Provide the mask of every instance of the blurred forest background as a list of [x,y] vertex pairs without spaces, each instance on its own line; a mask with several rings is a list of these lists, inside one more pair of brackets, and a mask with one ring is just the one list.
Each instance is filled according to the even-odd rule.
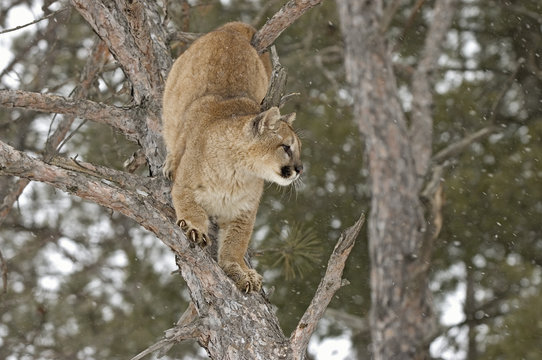
[[[431,286],[442,330],[431,346],[432,357],[446,359],[542,359],[542,111],[542,3],[538,1],[461,0],[445,42],[438,69],[432,76],[434,87],[434,153],[485,128],[491,131],[449,162],[443,179],[445,199],[443,228],[435,247]],[[186,309],[189,298],[181,277],[170,273],[177,267],[169,249],[130,219],[38,183],[30,183],[8,213],[5,202],[0,204],[0,248],[4,266],[0,299],[0,359],[127,359],[158,340]],[[342,38],[334,1],[325,1],[292,24],[275,42],[282,63],[288,70],[287,92],[300,92],[282,112],[297,111],[296,127],[303,130],[304,184],[296,190],[268,186],[261,204],[253,240],[257,267],[264,275],[266,288],[274,287],[272,298],[285,333],[289,335],[310,301],[341,230],[354,222],[362,211],[370,211],[362,139],[351,114],[352,101],[344,76]],[[70,95],[76,87],[98,37],[66,0],[2,0],[0,7],[0,32],[51,14],[47,19],[14,32],[0,33],[0,88]],[[369,359],[369,262],[366,239],[362,234],[351,255],[344,275],[351,283],[336,294],[308,349],[314,359]],[[205,33],[228,21],[239,20],[260,26],[283,5],[280,1],[207,0],[169,1],[168,16],[179,31]],[[386,32],[394,47],[393,58],[402,105],[408,118],[411,98],[408,80],[416,63],[431,16],[432,0],[402,0]],[[119,169],[137,148],[109,127],[77,119],[61,151],[63,155]],[[46,147],[46,138],[63,116],[0,108],[0,139],[20,150],[39,155]],[[88,99],[125,106],[131,98],[122,72],[110,57],[88,89]],[[196,343],[186,342],[176,346],[169,356],[185,359],[207,358]],[[0,176],[0,202],[10,192],[16,179]],[[171,41],[172,56],[178,56],[188,44],[175,40]]]

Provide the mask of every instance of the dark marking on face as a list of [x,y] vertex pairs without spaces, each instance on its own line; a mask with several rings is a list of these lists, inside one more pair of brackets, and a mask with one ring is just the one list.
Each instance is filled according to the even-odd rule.
[[281,169],[281,176],[285,178],[289,178],[291,176],[292,172],[292,168],[289,166],[283,166]]

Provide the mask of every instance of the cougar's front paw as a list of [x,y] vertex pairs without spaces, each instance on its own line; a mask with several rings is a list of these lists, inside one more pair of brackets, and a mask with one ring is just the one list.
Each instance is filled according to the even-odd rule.
[[225,263],[222,267],[225,272],[235,283],[239,290],[246,293],[253,292],[259,292],[261,288],[262,284],[262,276],[252,269],[248,269],[244,270],[239,264],[233,262],[229,263]]
[[206,233],[198,229],[194,226],[187,220],[182,219],[177,221],[177,224],[186,235],[188,239],[199,246],[204,247],[211,244],[210,240]]

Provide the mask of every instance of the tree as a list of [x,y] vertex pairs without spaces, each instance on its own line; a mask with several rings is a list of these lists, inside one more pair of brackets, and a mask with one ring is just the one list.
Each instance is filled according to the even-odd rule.
[[[309,354],[316,359],[392,357],[411,358],[429,356],[445,359],[539,358],[542,335],[538,313],[541,286],[540,217],[542,136],[540,98],[540,1],[528,0],[521,2],[396,0],[391,1],[323,2],[290,25],[276,41],[282,63],[289,69],[288,92],[298,92],[285,105],[285,112],[297,111],[297,127],[303,130],[304,184],[294,193],[266,189],[255,228],[253,260],[264,276],[275,316],[260,321],[275,326],[270,335],[302,350],[315,322],[305,328],[302,318],[322,277],[343,224],[351,224],[363,208],[370,212],[369,230],[360,236],[345,267],[341,290],[336,293],[312,337]],[[201,34],[233,19],[251,22],[264,33],[263,22],[280,11],[280,3],[239,0],[144,2],[102,1],[87,5],[91,27],[68,1],[5,0],[0,6],[0,28],[20,26],[18,8],[31,8],[44,17],[16,32],[0,31],[0,47],[11,34],[10,49],[0,60],[0,90],[3,101],[27,101],[25,107],[0,108],[0,139],[5,145],[0,167],[10,155],[9,164],[0,173],[18,172],[22,177],[0,176],[0,270],[4,290],[0,295],[0,358],[128,358],[155,343],[188,306],[188,310],[156,346],[165,351],[177,338],[197,336],[220,310],[245,305],[234,292],[207,307],[209,315],[201,319],[191,301],[191,288],[201,288],[197,273],[203,268],[212,275],[205,284],[226,282],[197,250],[186,248],[171,222],[168,183],[155,174],[160,165],[159,122],[159,89],[170,62]],[[173,357],[205,358],[200,346],[187,338],[168,352]],[[23,177],[36,175],[81,196],[98,196],[88,201]],[[182,249],[181,265],[190,287],[180,277],[169,245]],[[94,201],[114,204],[116,212],[95,205]],[[165,246],[153,232],[168,233]],[[212,352],[221,346],[213,336]],[[194,292],[200,299],[213,294]],[[30,104],[47,112],[30,111]],[[270,309],[265,299],[257,306]],[[64,109],[68,114],[47,115]]]
[[[115,1],[91,2],[74,0],[70,3],[87,21],[119,63],[131,86],[132,107],[118,107],[81,98],[71,99],[62,96],[22,91],[4,90],[0,91],[0,103],[5,107],[14,107],[76,116],[112,126],[130,140],[138,143],[148,166],[151,179],[84,162],[55,156],[56,139],[43,160],[36,159],[0,141],[1,174],[43,182],[126,215],[157,236],[175,253],[179,269],[189,288],[192,304],[175,328],[168,330],[162,341],[135,358],[140,358],[148,352],[163,348],[185,339],[197,339],[212,358],[250,359],[255,358],[304,358],[309,339],[332,296],[340,288],[342,270],[363,222],[363,217],[341,237],[331,257],[328,269],[310,306],[289,339],[282,332],[272,309],[264,296],[245,296],[236,290],[208,253],[198,248],[193,248],[175,224],[173,211],[168,196],[169,184],[154,176],[160,173],[164,157],[164,148],[160,132],[160,102],[164,80],[172,63],[166,44],[168,35],[160,19],[161,7],[151,2],[131,2]],[[295,18],[320,1],[287,3],[254,37],[255,48],[262,52]],[[21,188],[29,182],[21,179],[14,187]]]
[[[386,10],[382,1],[345,1],[339,3],[339,7],[346,44],[345,60],[347,76],[353,88],[354,108],[365,140],[372,193],[371,214],[369,220],[369,246],[372,266],[371,271],[372,304],[371,317],[372,348],[376,359],[408,358],[421,359],[429,357],[427,343],[435,330],[435,321],[428,286],[432,244],[438,235],[441,224],[441,199],[440,174],[427,188],[424,179],[430,167],[432,144],[432,120],[431,111],[432,99],[428,76],[434,68],[439,54],[439,47],[450,24],[455,1],[441,1],[435,6],[431,26],[427,34],[421,58],[412,76],[413,105],[411,122],[409,127],[398,99],[397,84],[390,59],[390,51],[386,44],[383,31],[388,26],[386,22],[398,4],[392,2]],[[425,201],[426,210],[422,203],[422,196]]]

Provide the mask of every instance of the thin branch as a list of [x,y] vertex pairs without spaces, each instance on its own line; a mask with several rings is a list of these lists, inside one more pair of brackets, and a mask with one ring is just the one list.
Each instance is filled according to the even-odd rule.
[[0,31],[0,35],[4,34],[5,33],[16,31],[29,26],[37,23],[52,17],[56,15],[61,12],[68,10],[68,8],[62,8],[47,15],[39,19],[33,21],[29,23],[13,28],[7,29]]
[[2,286],[4,295],[6,292],[7,294],[7,290],[8,272],[7,263],[0,249],[0,267],[1,269],[3,286]]
[[433,17],[425,42],[421,57],[413,76],[412,83],[413,104],[412,105],[412,120],[409,132],[409,136],[412,146],[412,153],[419,181],[418,187],[420,191],[423,183],[423,178],[427,172],[430,164],[432,143],[433,123],[432,112],[431,108],[433,103],[432,90],[430,83],[430,77],[437,64],[437,60],[441,53],[441,45],[448,29],[451,25],[455,6],[458,0],[442,0],[436,2],[433,13]]
[[196,33],[184,32],[176,31],[178,32],[173,32],[168,34],[167,41],[168,43],[177,42],[188,44],[192,43],[200,37],[204,35],[203,33]]
[[380,26],[380,31],[383,33],[387,31],[391,23],[393,18],[397,11],[400,5],[402,0],[392,0],[384,10]]
[[[64,157],[57,156],[50,159],[47,164],[56,166],[65,170],[70,170],[89,175],[99,179],[114,183],[122,189],[133,191],[145,196],[149,196],[160,203],[165,204],[169,204],[169,198],[165,195],[170,193],[170,186],[166,179],[162,177],[143,177],[102,166],[89,163],[78,160],[76,158],[68,159]],[[165,209],[161,208],[173,218],[173,209]]]
[[[157,206],[156,201],[150,196],[134,191],[127,191],[116,185],[112,181],[98,177],[88,169],[82,167],[80,171],[75,171],[75,165],[73,170],[49,164],[29,156],[23,152],[19,151],[0,141],[0,175],[7,175],[16,176],[47,183],[57,188],[98,204],[120,212],[127,216],[135,219],[148,230],[159,233],[156,222],[148,212],[160,213],[161,221],[174,223],[174,217],[165,215],[154,210]],[[172,245],[171,241],[166,245]]]
[[[103,42],[99,41],[95,45],[89,58],[86,63],[81,76],[79,84],[73,91],[73,98],[80,99],[86,96],[94,81],[97,75],[101,70],[106,62],[109,53]],[[59,144],[65,136],[76,116],[64,116],[53,133],[48,136],[45,146],[44,158],[49,159],[57,153]],[[0,225],[3,222],[11,210],[13,205],[25,188],[30,182],[26,179],[19,179],[18,181],[10,185],[0,207]]]
[[91,26],[98,35],[107,45],[113,55],[119,62],[133,86],[134,100],[139,104],[145,99],[158,103],[161,96],[163,83],[172,61],[171,57],[165,45],[167,34],[159,32],[164,29],[158,25],[152,26],[144,4],[139,1],[126,2],[114,1],[106,2],[102,0],[89,1],[85,0],[70,0],[76,9]]
[[133,153],[123,164],[123,166],[129,173],[133,173],[139,168],[147,163],[145,156],[145,155],[142,149],[139,149]]
[[280,35],[288,27],[308,10],[324,1],[322,0],[290,0],[270,19],[265,24],[254,36],[252,40],[252,44],[259,53],[263,53]]
[[488,126],[490,127],[485,127],[469,135],[457,142],[452,144],[447,147],[443,149],[433,156],[432,161],[435,164],[442,164],[446,160],[452,157],[456,156],[464,150],[468,146],[481,138],[498,130],[498,127],[494,126]]
[[98,103],[88,100],[75,100],[56,95],[46,94],[16,90],[0,90],[0,106],[8,108],[20,108],[42,112],[66,114],[75,116],[100,123],[107,124],[120,131],[130,140],[135,141],[139,140],[139,134],[134,124],[134,120],[137,116],[137,112],[132,108],[124,108]]
[[[83,69],[78,86],[73,91],[72,98],[78,100],[87,97],[89,91],[98,75],[103,69],[109,57],[109,53],[104,42],[99,39],[98,38],[94,45],[91,53]],[[67,133],[76,117],[74,116],[65,116],[56,127],[55,131],[48,137],[45,148],[45,157],[52,156],[57,153],[62,147],[58,145],[65,139]]]
[[344,283],[341,279],[343,270],[347,259],[354,245],[355,240],[361,229],[365,221],[365,215],[363,212],[357,222],[351,227],[345,230],[341,235],[330,257],[326,271],[310,304],[290,337],[290,341],[294,359],[303,359],[305,353],[311,336],[315,329],[318,322],[323,315],[329,303],[336,292]]
[[182,340],[198,338],[202,333],[201,328],[203,326],[203,322],[200,318],[191,323],[183,326],[179,326],[166,330],[163,339],[152,345],[132,358],[131,360],[139,360],[153,352],[160,351],[158,357],[164,356],[171,347]]
[[21,179],[15,183],[10,185],[8,189],[7,193],[2,200],[2,203],[0,203],[0,225],[2,224],[7,216],[11,210],[15,202],[19,197],[30,181],[26,179]]
[[267,110],[274,106],[279,107],[281,103],[281,99],[286,85],[287,79],[287,73],[285,68],[280,64],[278,55],[274,46],[271,46],[271,59],[273,68],[271,76],[271,79],[267,93],[262,101],[261,110],[262,112]]
[[80,0],[71,0],[72,4],[98,35],[107,45],[111,53],[118,61],[131,84],[134,102],[142,107],[141,121],[132,121],[141,127],[142,137],[139,142],[145,152],[151,175],[160,173],[165,157],[165,147],[161,134],[161,127],[160,114],[162,93],[165,79],[172,64],[172,59],[167,46],[167,34],[161,23],[159,6],[157,2],[132,1],[128,2],[117,0],[113,1],[99,0],[92,1]]

